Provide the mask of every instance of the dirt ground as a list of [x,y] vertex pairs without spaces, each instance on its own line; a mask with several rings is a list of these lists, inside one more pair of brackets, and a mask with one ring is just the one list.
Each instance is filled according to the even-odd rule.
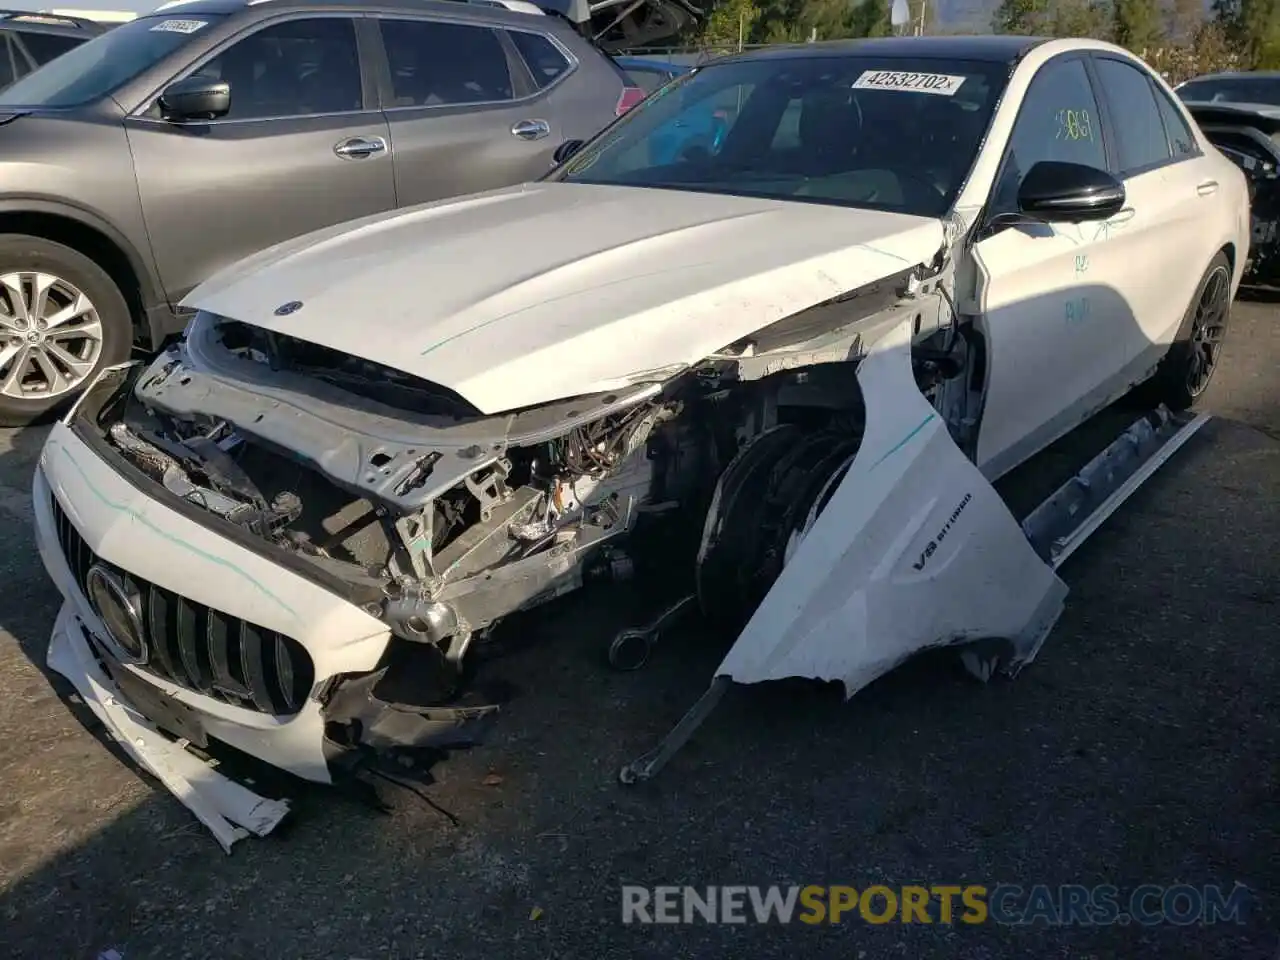
[[[118,760],[76,720],[38,667],[58,603],[31,541],[29,482],[44,430],[0,431],[0,953],[13,958],[91,960],[110,947],[129,960],[197,958],[546,958],[683,957],[980,958],[1122,957],[1275,960],[1280,953],[1280,551],[1280,308],[1254,302],[1238,307],[1228,357],[1207,405],[1219,415],[1067,564],[1062,575],[1072,588],[1065,615],[1034,665],[1015,681],[981,686],[963,676],[950,656],[910,664],[850,700],[802,684],[734,690],[691,745],[656,782],[628,791],[615,784],[617,766],[649,747],[700,693],[720,656],[692,631],[671,638],[644,672],[619,676],[600,667],[602,646],[627,617],[625,595],[584,595],[516,624],[517,649],[498,667],[519,689],[489,744],[440,764],[425,800],[389,787],[387,815],[321,789],[304,792],[289,830],[225,854],[173,798]],[[1250,900],[1243,924],[1028,928],[846,923],[836,926],[624,926],[620,921],[620,884],[1000,884],[1246,884]],[[1109,414],[1036,466],[1047,476],[1081,445],[1119,429]]]

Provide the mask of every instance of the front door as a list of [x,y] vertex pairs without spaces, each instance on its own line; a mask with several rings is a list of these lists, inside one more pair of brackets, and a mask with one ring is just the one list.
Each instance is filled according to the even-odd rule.
[[214,272],[268,246],[320,228],[394,208],[395,197],[388,131],[373,90],[364,87],[353,18],[342,16],[293,17],[275,21],[217,51],[191,73],[227,81],[231,91],[231,112],[216,121],[175,123],[164,120],[154,105],[126,121],[144,215],[164,288],[174,303]]
[[[994,479],[1072,428],[1107,402],[1127,362],[1144,338],[1130,295],[1131,249],[1123,238],[1136,216],[1131,205],[1107,222],[1017,224],[986,228],[975,248],[977,323],[988,346],[986,395],[975,460],[985,475]],[[1047,160],[1068,161],[1106,170],[1110,167],[1102,119],[1083,56],[1076,54],[1049,60],[1032,80],[1013,128],[988,209],[988,218],[1017,211],[1016,195],[1021,178],[1035,163]]]

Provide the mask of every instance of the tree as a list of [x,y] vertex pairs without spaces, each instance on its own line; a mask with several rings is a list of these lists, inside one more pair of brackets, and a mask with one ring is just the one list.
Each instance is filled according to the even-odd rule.
[[1161,45],[1164,34],[1161,12],[1156,0],[1113,0],[1113,28],[1115,42],[1139,54],[1143,51]]
[[993,30],[998,33],[1025,35],[1035,35],[1043,33],[1048,22],[1049,0],[1002,0],[993,16]]
[[753,28],[764,12],[751,0],[724,0],[713,8],[705,23],[700,38],[703,47],[731,47],[736,49],[740,43],[748,42]]
[[1280,68],[1280,0],[1240,0],[1239,13],[1239,32],[1250,68],[1257,70]]
[[1098,39],[1110,39],[1112,32],[1107,10],[1097,0],[1058,0],[1053,5],[1051,14],[1048,14],[1048,25],[1045,31],[1057,37],[1088,37]]

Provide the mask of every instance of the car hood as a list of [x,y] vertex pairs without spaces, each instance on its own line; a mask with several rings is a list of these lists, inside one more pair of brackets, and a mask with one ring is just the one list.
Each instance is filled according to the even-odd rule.
[[933,259],[943,245],[943,224],[935,219],[814,204],[681,191],[547,182],[523,185],[378,216],[322,231],[270,248],[217,274],[194,290],[182,304],[350,354],[447,387],[487,414],[593,393],[667,375],[793,313]]

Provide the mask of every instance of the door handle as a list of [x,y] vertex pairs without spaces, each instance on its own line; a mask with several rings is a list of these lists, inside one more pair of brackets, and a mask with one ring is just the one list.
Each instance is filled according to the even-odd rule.
[[1197,193],[1201,196],[1207,196],[1216,192],[1219,186],[1218,182],[1214,180],[1209,180],[1201,183],[1197,186]]
[[386,149],[386,141],[379,137],[353,137],[342,141],[334,146],[334,153],[342,159],[360,159],[383,153]]
[[530,141],[541,139],[551,134],[551,126],[547,121],[539,119],[528,119],[515,122],[510,129],[511,134],[517,138]]

